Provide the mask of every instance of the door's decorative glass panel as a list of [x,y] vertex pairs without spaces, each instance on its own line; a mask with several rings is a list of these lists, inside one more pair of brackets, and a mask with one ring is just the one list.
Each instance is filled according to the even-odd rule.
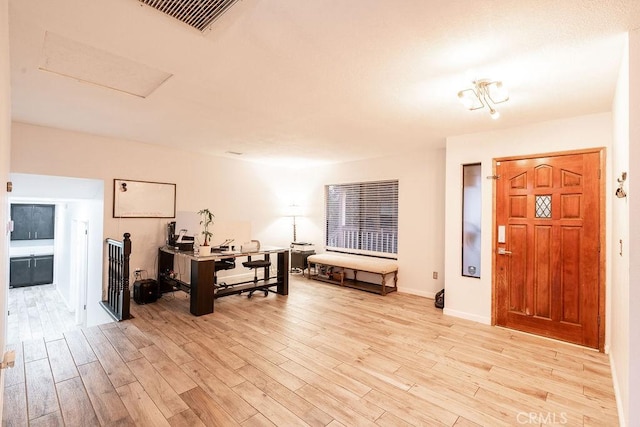
[[551,195],[535,195],[535,218],[551,218]]

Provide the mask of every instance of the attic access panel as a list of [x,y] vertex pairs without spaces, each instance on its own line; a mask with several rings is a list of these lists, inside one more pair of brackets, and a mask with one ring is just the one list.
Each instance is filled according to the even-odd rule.
[[138,0],[144,4],[150,6],[201,31],[205,30],[218,18],[234,4],[240,0]]

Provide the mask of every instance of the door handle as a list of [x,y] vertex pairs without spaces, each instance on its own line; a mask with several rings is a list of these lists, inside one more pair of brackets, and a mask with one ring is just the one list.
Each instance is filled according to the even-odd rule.
[[510,255],[513,253],[510,251],[508,251],[504,248],[498,248],[498,254],[501,255]]

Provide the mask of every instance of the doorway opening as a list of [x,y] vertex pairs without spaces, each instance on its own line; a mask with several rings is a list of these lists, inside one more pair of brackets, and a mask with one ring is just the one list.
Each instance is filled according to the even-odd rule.
[[[20,256],[29,257],[45,246],[52,259],[52,277],[36,285],[23,288],[11,286],[7,293],[9,306],[7,322],[7,343],[38,338],[57,337],[67,330],[99,323],[91,320],[102,313],[92,314],[92,310],[101,310],[98,304],[102,291],[102,272],[104,189],[103,180],[97,180],[26,174],[11,174],[13,189],[8,200],[10,204],[55,206],[54,233],[51,239],[10,240],[9,248],[10,268],[13,261]],[[94,304],[87,304],[89,294],[96,300]]]

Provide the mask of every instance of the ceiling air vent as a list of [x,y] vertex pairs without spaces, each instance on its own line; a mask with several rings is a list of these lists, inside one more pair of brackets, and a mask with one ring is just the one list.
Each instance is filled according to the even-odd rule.
[[201,31],[205,30],[219,17],[234,4],[239,0],[138,0],[142,3],[152,7],[197,29]]

